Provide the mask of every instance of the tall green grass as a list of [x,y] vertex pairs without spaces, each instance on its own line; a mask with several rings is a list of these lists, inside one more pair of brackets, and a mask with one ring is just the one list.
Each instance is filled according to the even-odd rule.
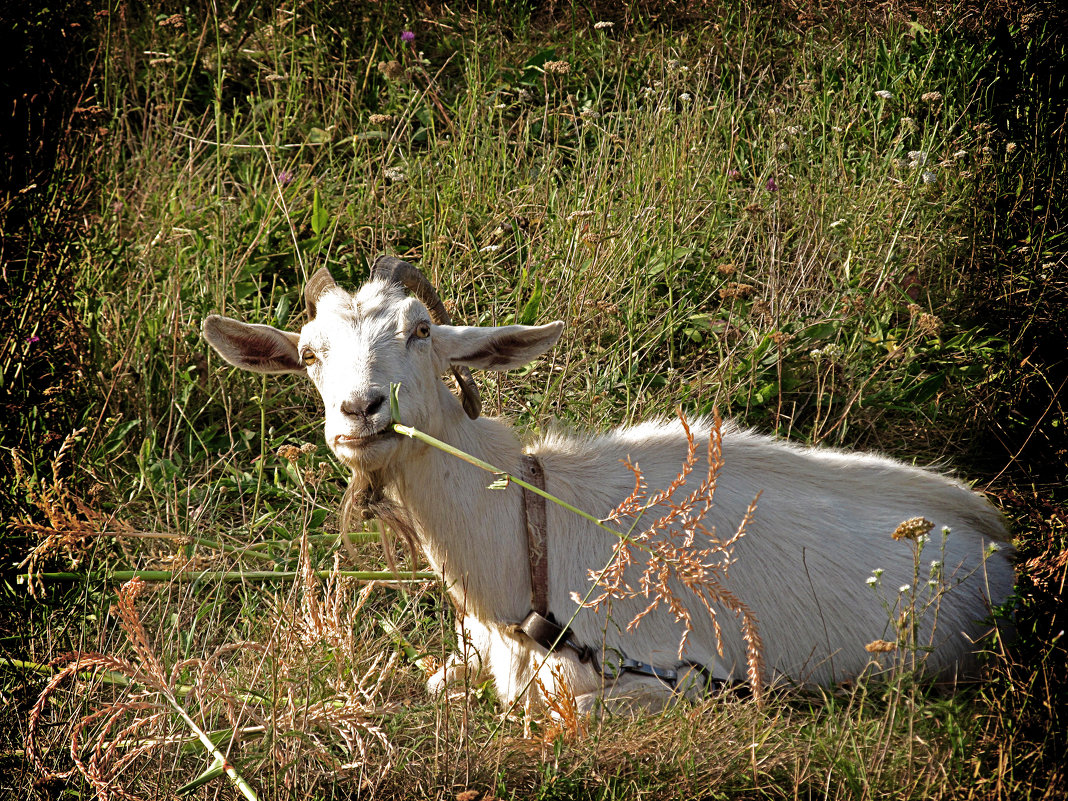
[[[989,43],[954,22],[803,30],[774,8],[718,8],[711,21],[678,27],[602,26],[579,10],[546,25],[512,9],[498,13],[308,3],[294,8],[111,9],[97,20],[103,45],[95,99],[108,114],[98,156],[99,206],[81,237],[73,269],[90,344],[96,395],[55,487],[46,460],[26,461],[28,485],[66,499],[82,535],[56,542],[40,563],[87,575],[77,590],[50,582],[40,591],[54,618],[37,621],[26,660],[43,663],[67,649],[129,655],[129,637],[107,612],[114,598],[109,570],[297,571],[301,579],[282,584],[202,578],[158,585],[137,607],[152,648],[165,665],[225,652],[207,686],[243,701],[235,710],[194,692],[190,711],[205,730],[227,738],[255,723],[231,752],[244,777],[266,797],[450,797],[469,789],[490,797],[957,797],[1030,793],[1044,763],[1016,772],[1005,768],[1040,738],[1009,739],[1011,703],[977,691],[945,698],[908,676],[772,699],[763,710],[734,696],[668,712],[654,721],[602,720],[577,733],[499,719],[490,686],[468,687],[464,698],[432,700],[422,687],[423,670],[456,646],[448,613],[434,584],[381,586],[363,595],[339,578],[323,588],[308,571],[383,566],[379,546],[337,537],[334,520],[345,477],[320,440],[320,409],[305,385],[238,374],[209,354],[198,333],[209,312],[296,329],[304,279],[324,264],[343,282],[358,284],[379,251],[414,260],[436,281],[458,320],[472,325],[564,319],[566,336],[551,355],[520,372],[480,376],[486,406],[531,429],[557,424],[602,428],[654,415],[720,412],[803,442],[875,448],[922,461],[962,458],[972,448],[977,412],[996,400],[1012,343],[975,315],[977,210],[990,178],[1017,152],[986,122]],[[184,743],[154,747],[115,782],[143,797],[167,796],[211,762]],[[91,684],[51,697],[45,754],[61,770],[72,723],[94,706]],[[347,739],[330,704],[348,699],[360,717],[366,754]],[[174,679],[190,687],[200,680],[192,663]],[[226,648],[245,641],[270,644],[269,652]],[[1010,700],[1028,682],[1008,678]],[[288,459],[278,448],[311,445]]]

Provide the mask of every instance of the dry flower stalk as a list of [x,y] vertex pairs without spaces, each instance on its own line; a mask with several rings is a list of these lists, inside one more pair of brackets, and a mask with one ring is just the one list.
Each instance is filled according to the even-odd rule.
[[[334,693],[327,699],[308,700],[306,685],[298,679],[305,674],[286,658],[300,658],[308,649],[299,646],[290,654],[257,642],[245,641],[224,645],[205,657],[179,660],[167,671],[152,646],[137,609],[137,598],[146,585],[138,578],[124,584],[112,609],[135,654],[134,661],[99,653],[71,653],[60,656],[50,664],[59,669],[47,684],[30,713],[25,753],[43,781],[69,778],[80,772],[101,799],[139,799],[122,785],[124,775],[135,761],[166,749],[178,760],[181,746],[189,740],[188,732],[176,732],[176,704],[191,711],[203,727],[228,726],[232,732],[231,749],[239,749],[241,737],[273,731],[283,735],[269,738],[269,759],[308,774],[309,767],[318,766],[324,778],[335,779],[338,772],[358,772],[366,778],[369,766],[376,763],[384,773],[392,766],[393,748],[382,729],[371,720],[384,710],[377,702],[381,687],[397,657],[380,655],[356,683],[348,676],[349,687],[332,687]],[[131,696],[110,701],[74,722],[69,735],[69,751],[74,768],[56,771],[46,764],[41,721],[47,706],[63,685],[99,670],[123,676],[136,685]],[[237,689],[247,685],[247,676],[234,674],[228,662],[247,662],[250,654],[256,664],[272,660],[279,683],[272,692],[251,695]],[[99,686],[76,684],[77,695],[86,696]],[[381,752],[373,762],[368,761],[373,749]]]
[[[621,539],[614,548],[612,560],[603,571],[589,571],[590,578],[602,592],[585,605],[596,610],[613,599],[645,598],[649,602],[627,625],[628,632],[634,630],[646,615],[663,604],[683,626],[678,652],[680,659],[693,626],[692,599],[678,597],[670,584],[676,580],[698,599],[711,618],[718,652],[722,655],[722,633],[716,606],[734,611],[746,645],[748,681],[755,698],[760,699],[763,673],[763,646],[754,612],[727,587],[734,544],[744,535],[753,518],[759,496],[753,500],[734,533],[724,540],[702,522],[712,507],[719,472],[722,467],[722,420],[716,413],[707,448],[708,475],[684,498],[677,500],[674,496],[684,487],[697,462],[697,444],[682,410],[677,412],[687,439],[687,455],[680,471],[668,487],[650,496],[639,465],[625,462],[635,475],[635,490],[610,513],[605,521],[638,520],[648,509],[667,509],[642,531]],[[634,565],[642,570],[636,587],[627,581],[624,574]]]
[[552,674],[555,691],[549,692],[539,677],[534,679],[545,702],[545,708],[552,717],[551,721],[543,731],[543,741],[550,744],[560,737],[566,742],[573,742],[581,739],[587,734],[586,717],[579,714],[577,700],[571,687],[559,668],[553,664],[550,668]]
[[34,578],[45,559],[56,551],[67,551],[73,565],[77,565],[84,551],[93,538],[98,536],[132,534],[133,530],[128,524],[91,508],[68,489],[61,475],[64,462],[69,456],[77,440],[87,429],[81,428],[66,436],[52,463],[52,481],[42,480],[38,485],[24,474],[19,454],[15,453],[13,461],[16,482],[24,487],[30,502],[44,514],[48,524],[40,524],[29,521],[13,521],[12,526],[18,531],[39,537],[39,543],[18,566],[27,568],[30,579],[28,583],[30,594],[35,597],[40,586]]

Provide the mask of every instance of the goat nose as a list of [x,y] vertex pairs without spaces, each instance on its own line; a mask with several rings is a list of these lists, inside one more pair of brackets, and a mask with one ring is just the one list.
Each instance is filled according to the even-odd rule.
[[374,392],[368,394],[347,399],[341,403],[340,408],[341,412],[346,415],[369,418],[375,415],[382,407],[386,396],[380,392]]

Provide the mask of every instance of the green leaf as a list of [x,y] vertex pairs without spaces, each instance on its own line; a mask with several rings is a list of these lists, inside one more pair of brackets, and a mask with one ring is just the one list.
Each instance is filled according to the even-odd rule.
[[313,231],[316,236],[320,236],[325,229],[329,222],[329,216],[325,209],[322,207],[318,190],[316,189],[313,196],[313,203],[310,223]]
[[533,325],[537,319],[543,292],[543,286],[540,280],[535,279],[535,284],[533,292],[520,312],[518,318],[518,322],[523,325]]

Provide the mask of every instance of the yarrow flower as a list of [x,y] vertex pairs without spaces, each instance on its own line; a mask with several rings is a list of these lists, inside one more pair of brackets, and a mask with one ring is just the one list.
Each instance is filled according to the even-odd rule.
[[384,170],[385,177],[394,182],[401,182],[406,181],[407,177],[403,169],[393,167],[389,167]]
[[935,91],[930,91],[932,92],[927,92],[921,95],[921,101],[928,103],[934,103],[940,101],[943,97],[942,93]]
[[879,639],[866,644],[864,649],[870,653],[888,653],[896,650],[897,646],[894,642]]
[[922,517],[915,517],[902,522],[897,527],[891,535],[894,540],[910,539],[915,540],[921,535],[929,533],[934,527],[933,523]]
[[614,23],[610,21],[598,21],[593,26],[595,30],[601,30],[610,29],[614,27]]
[[890,91],[884,90],[879,90],[874,92],[876,96],[886,101],[893,100],[893,95]]
[[558,60],[554,61],[547,61],[543,64],[543,68],[546,73],[566,74],[570,72],[571,67],[570,63],[564,60]]
[[392,119],[392,115],[376,113],[369,116],[369,123],[372,125],[383,125],[389,123]]

